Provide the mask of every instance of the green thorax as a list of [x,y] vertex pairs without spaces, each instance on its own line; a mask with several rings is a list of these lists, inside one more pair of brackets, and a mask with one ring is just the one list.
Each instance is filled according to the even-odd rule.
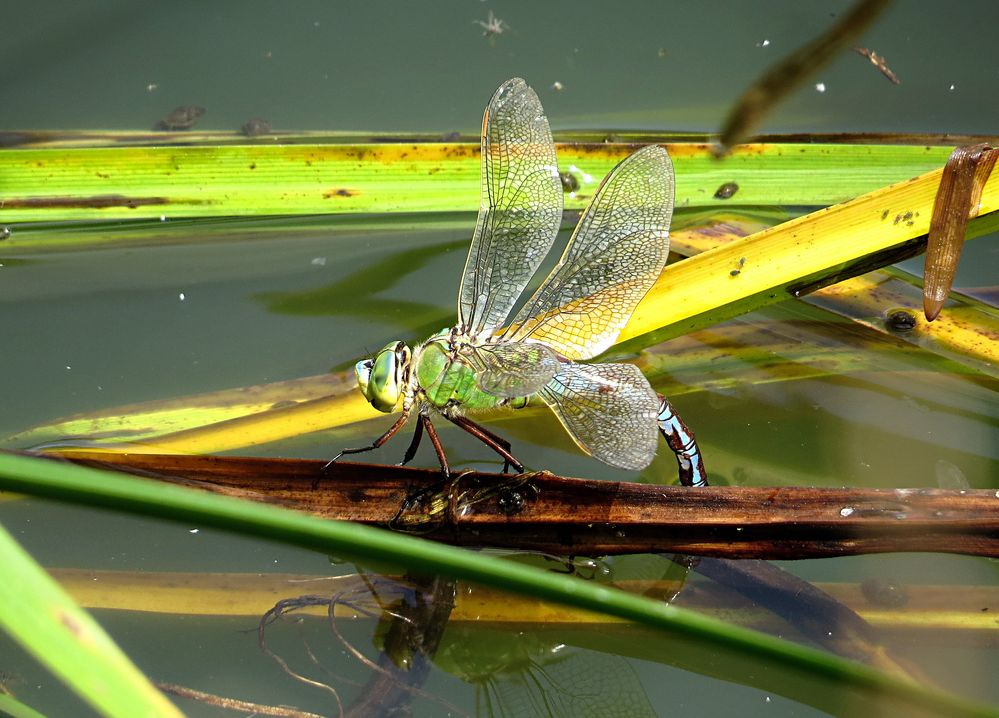
[[475,371],[453,347],[450,330],[430,339],[416,351],[413,360],[413,370],[418,383],[418,388],[427,402],[440,409],[450,406],[459,406],[468,410],[490,409],[507,402],[501,398],[481,391],[476,384]]

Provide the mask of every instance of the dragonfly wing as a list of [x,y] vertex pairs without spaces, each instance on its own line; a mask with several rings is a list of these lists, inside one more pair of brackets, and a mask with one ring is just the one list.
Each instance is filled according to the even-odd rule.
[[514,78],[501,85],[492,98],[484,114],[481,145],[481,184],[479,213],[459,292],[458,313],[460,323],[472,337],[489,332],[503,324],[526,285],[551,247],[560,225],[563,203],[554,145],[548,123],[537,95],[522,79]]
[[488,344],[468,347],[465,352],[468,356],[468,363],[477,370],[476,383],[481,390],[492,395],[506,398],[525,397],[536,393],[552,380],[559,369],[559,361],[554,351],[545,345],[531,342]]
[[639,368],[629,364],[595,364],[591,365],[563,362],[554,378],[540,393],[572,437],[583,450],[608,464],[626,469],[639,470],[647,466],[655,456],[658,440],[657,415],[660,401]]
[[621,162],[605,179],[582,217],[559,262],[537,291],[518,313],[504,337],[517,342],[528,337],[553,347],[559,354],[571,359],[586,359],[597,355],[612,345],[639,302],[654,284],[667,260],[669,241],[668,231],[674,205],[674,178],[672,164],[665,148],[654,145],[639,150]]

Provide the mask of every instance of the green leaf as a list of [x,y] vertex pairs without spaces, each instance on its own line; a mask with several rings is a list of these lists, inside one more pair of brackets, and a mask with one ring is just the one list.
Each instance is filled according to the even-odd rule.
[[[153,686],[87,612],[77,606],[69,596],[23,549],[6,531],[0,528],[0,563],[4,568],[0,589],[0,626],[95,709],[107,716],[181,716],[181,712]],[[32,715],[19,708],[15,715]]]

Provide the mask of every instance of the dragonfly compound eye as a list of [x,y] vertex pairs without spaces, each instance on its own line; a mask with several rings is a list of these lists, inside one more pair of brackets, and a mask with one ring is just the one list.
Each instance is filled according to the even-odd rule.
[[370,378],[373,362],[370,358],[356,363],[354,369],[359,388],[362,394],[368,399],[368,395]]
[[393,342],[378,352],[374,359],[368,362],[361,362],[355,369],[362,392],[373,407],[383,412],[392,412],[398,404],[404,389],[403,374],[407,367],[410,354],[409,349],[401,342]]

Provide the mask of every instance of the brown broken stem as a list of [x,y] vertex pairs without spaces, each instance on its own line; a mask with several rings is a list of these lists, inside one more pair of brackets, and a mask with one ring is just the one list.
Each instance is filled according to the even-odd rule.
[[945,165],[936,197],[929,230],[924,269],[923,302],[925,318],[931,322],[938,316],[952,287],[964,241],[968,220],[978,216],[983,188],[990,176],[999,154],[999,150],[986,143],[956,148]]

